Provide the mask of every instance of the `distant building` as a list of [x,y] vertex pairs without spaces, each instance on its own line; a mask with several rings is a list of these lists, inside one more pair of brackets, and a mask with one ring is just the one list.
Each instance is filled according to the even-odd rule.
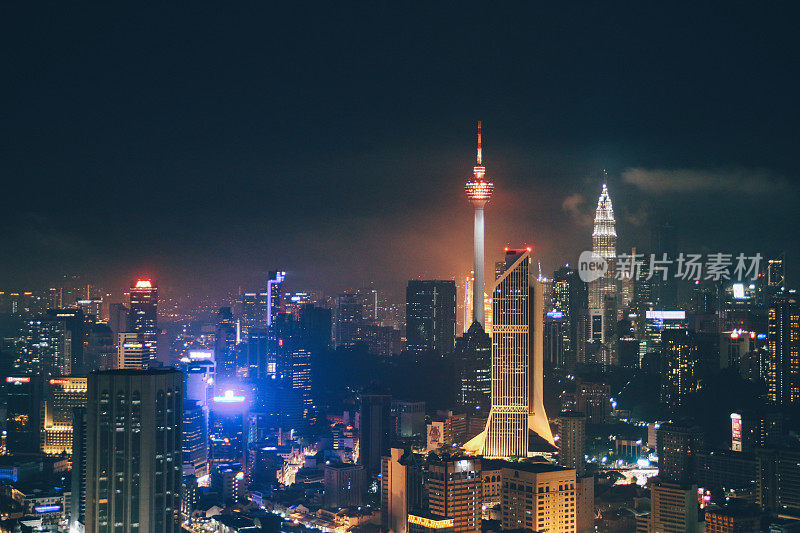
[[705,509],[705,533],[731,533],[754,532],[761,531],[761,512],[757,506],[751,505],[743,505],[729,504],[724,506],[710,506]]
[[698,345],[694,333],[685,329],[665,330],[661,335],[662,354],[661,361],[662,365],[661,402],[671,409],[677,409],[684,405],[687,397],[698,389],[699,357]]
[[183,408],[182,460],[185,467],[190,467],[190,471],[198,478],[208,474],[209,452],[208,440],[209,438],[207,409],[198,400],[186,399],[183,403]]
[[17,455],[38,454],[41,448],[41,403],[43,399],[43,389],[41,376],[6,376],[3,385],[5,390],[6,402],[5,410],[6,414],[5,426],[6,434],[6,447],[7,453]]
[[73,428],[73,410],[78,407],[85,407],[87,396],[87,377],[60,377],[50,379],[44,411],[42,452],[49,455],[72,454]]
[[452,353],[455,343],[456,321],[456,289],[454,280],[410,280],[406,292],[406,327],[407,349],[413,352],[421,352],[434,351],[442,355]]
[[422,435],[425,431],[426,427],[425,420],[425,402],[410,402],[393,400],[391,404],[392,415],[395,423],[394,431],[396,435],[402,437],[412,437],[416,435]]
[[132,283],[130,289],[130,331],[141,334],[142,338],[150,352],[150,359],[155,360],[157,351],[157,343],[159,331],[158,326],[158,289],[155,283],[150,280],[139,280]]
[[606,383],[587,381],[577,378],[576,383],[575,404],[573,410],[584,413],[588,423],[599,424],[605,423],[609,420],[611,413],[611,393],[610,386]]
[[[615,220],[613,208],[608,191],[606,183],[603,183],[601,194],[599,198],[595,214],[592,238],[592,252],[607,262],[608,268],[604,275],[589,284],[588,304],[592,321],[592,337],[605,343],[603,318],[604,300],[606,295],[617,296],[617,287],[615,278],[616,252],[616,246],[617,234],[615,228]],[[601,320],[594,320],[597,316]]]

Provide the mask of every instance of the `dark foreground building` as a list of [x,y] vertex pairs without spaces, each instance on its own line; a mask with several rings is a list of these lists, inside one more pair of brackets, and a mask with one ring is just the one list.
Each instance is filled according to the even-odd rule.
[[176,370],[115,370],[96,372],[89,374],[86,429],[86,488],[85,505],[86,531],[101,533],[117,532],[164,533],[178,532],[180,528],[180,497],[182,477],[182,374]]

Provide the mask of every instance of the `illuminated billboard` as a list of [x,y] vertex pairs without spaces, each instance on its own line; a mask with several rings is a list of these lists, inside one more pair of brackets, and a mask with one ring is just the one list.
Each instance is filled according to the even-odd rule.
[[233,390],[226,390],[223,395],[213,397],[213,401],[216,403],[242,403],[246,400],[244,396],[236,395]]
[[731,418],[732,432],[732,444],[731,449],[734,451],[742,451],[742,422],[741,415],[737,413],[731,413],[730,418]]
[[686,313],[682,310],[671,311],[655,310],[647,310],[646,313],[646,318],[649,319],[672,320],[682,320],[686,318]]

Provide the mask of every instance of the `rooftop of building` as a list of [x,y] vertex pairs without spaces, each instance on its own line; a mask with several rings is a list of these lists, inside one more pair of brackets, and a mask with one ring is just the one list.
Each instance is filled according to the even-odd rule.
[[352,463],[330,462],[321,466],[324,468],[345,470],[346,469],[363,469],[363,465],[360,465]]
[[556,416],[559,418],[586,418],[586,416],[583,412],[575,411],[562,411]]
[[447,520],[449,518],[439,515],[435,514],[426,510],[412,510],[407,513],[410,515],[435,521]]
[[172,368],[150,368],[146,369],[122,369],[100,370],[91,371],[91,374],[100,375],[118,375],[122,376],[127,375],[133,376],[150,375],[164,375],[178,373],[180,372],[176,369]]
[[543,473],[563,471],[574,470],[550,463],[543,463],[539,462],[535,463],[526,462],[502,461],[501,468],[513,469],[531,473]]

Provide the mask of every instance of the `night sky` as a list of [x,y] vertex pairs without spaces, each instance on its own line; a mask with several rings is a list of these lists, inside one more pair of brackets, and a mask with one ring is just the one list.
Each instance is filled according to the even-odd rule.
[[512,9],[461,4],[350,4],[331,2],[325,8],[305,3],[292,12],[269,3],[171,6],[39,4],[0,7],[3,54],[0,161],[4,205],[0,213],[0,289],[46,286],[63,274],[82,273],[104,284],[121,284],[141,274],[156,277],[161,285],[210,294],[258,284],[269,269],[286,269],[298,287],[337,290],[371,281],[399,293],[408,278],[464,276],[471,264],[472,212],[462,189],[474,163],[476,120],[484,124],[484,160],[497,192],[487,209],[487,260],[490,266],[505,244],[532,244],[547,272],[590,246],[591,220],[606,167],[622,248],[648,248],[651,225],[668,220],[676,227],[681,251],[787,252],[791,287],[797,279],[799,64],[795,12],[720,5],[708,8],[629,4],[611,10],[605,3],[560,3],[544,9],[521,4]]

